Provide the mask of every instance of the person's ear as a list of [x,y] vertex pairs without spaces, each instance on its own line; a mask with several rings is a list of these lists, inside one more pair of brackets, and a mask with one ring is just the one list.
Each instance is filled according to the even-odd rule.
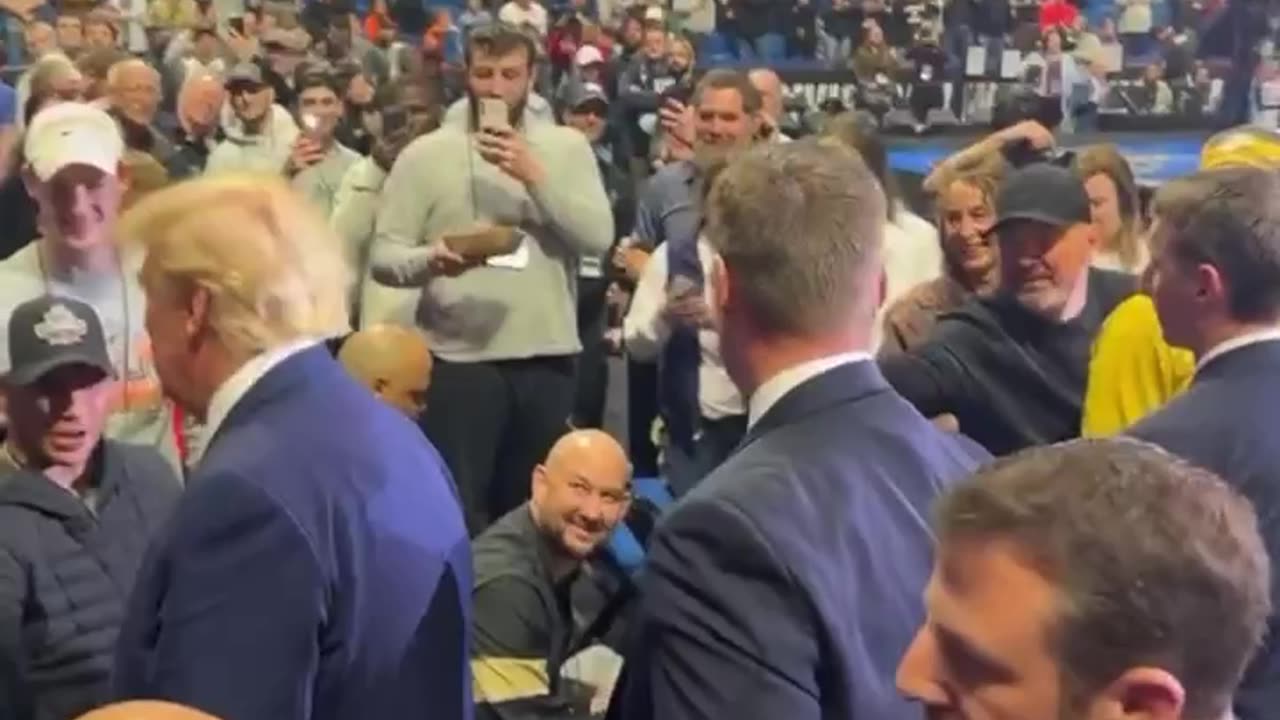
[[372,379],[371,389],[374,394],[378,396],[382,396],[389,384],[386,378],[379,378]]
[[117,164],[116,175],[120,197],[123,198],[128,194],[133,182],[132,173],[127,165],[122,158]]
[[187,314],[185,328],[189,343],[194,346],[205,336],[212,334],[211,315],[212,295],[208,289],[197,285],[191,291],[188,297],[185,310]]
[[546,494],[548,481],[545,465],[539,464],[533,468],[531,479],[531,501],[536,505],[541,505]]
[[723,259],[718,253],[713,258],[707,281],[711,291],[711,307],[709,308],[714,326],[719,328],[723,320],[725,309],[730,301],[731,292],[729,274]]
[[1125,671],[1092,701],[1090,710],[1085,717],[1109,720],[1181,720],[1185,705],[1185,690],[1179,680],[1166,670],[1152,667],[1136,667]]
[[29,197],[34,201],[38,201],[38,189],[40,185],[40,181],[30,166],[24,164],[20,172],[23,185]]
[[1216,266],[1208,263],[1199,263],[1193,269],[1192,279],[1195,284],[1196,298],[1202,302],[1209,302],[1225,306],[1228,302],[1227,295],[1229,291],[1227,279]]
[[879,269],[876,278],[874,302],[872,306],[872,311],[873,315],[877,315],[887,299],[888,284],[887,272],[883,265]]

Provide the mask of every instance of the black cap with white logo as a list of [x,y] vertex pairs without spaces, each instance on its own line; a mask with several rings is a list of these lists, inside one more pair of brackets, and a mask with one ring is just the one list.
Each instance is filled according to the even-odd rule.
[[20,386],[32,384],[54,369],[70,365],[86,365],[100,370],[109,377],[115,374],[107,350],[104,332],[96,311],[89,305],[73,299],[45,295],[18,305],[10,317],[8,331],[10,370],[6,377],[7,382]]

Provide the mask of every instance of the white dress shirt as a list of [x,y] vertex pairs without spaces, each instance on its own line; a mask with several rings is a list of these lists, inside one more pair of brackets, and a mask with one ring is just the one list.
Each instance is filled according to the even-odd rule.
[[189,450],[188,465],[194,467],[200,460],[220,426],[240,399],[251,390],[254,385],[273,368],[295,354],[314,346],[318,341],[312,338],[303,338],[259,354],[247,361],[220,385],[210,399],[200,440]]
[[749,400],[748,428],[753,427],[766,412],[787,394],[808,380],[839,366],[855,362],[872,361],[871,355],[866,352],[851,352],[827,356],[808,361],[788,368],[774,375],[759,386]]
[[[623,324],[624,345],[635,360],[646,361],[655,359],[666,343],[671,330],[662,313],[666,298],[666,284],[668,273],[667,244],[658,246],[649,259],[639,280],[629,309]],[[702,328],[698,333],[701,356],[699,367],[699,407],[703,418],[713,420],[744,413],[744,404],[741,394],[727,374],[720,354],[718,333],[714,329]],[[710,277],[714,253],[703,239],[699,239],[697,249],[704,277]],[[709,305],[712,299],[709,283],[704,283],[704,297]]]
[[1198,360],[1196,366],[1196,374],[1200,373],[1205,366],[1214,359],[1233,351],[1253,344],[1280,340],[1280,327],[1276,327],[1243,334],[1222,342],[1205,352]]

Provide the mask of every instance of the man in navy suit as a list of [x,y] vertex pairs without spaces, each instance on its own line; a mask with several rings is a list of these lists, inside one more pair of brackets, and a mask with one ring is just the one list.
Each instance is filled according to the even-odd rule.
[[916,712],[894,690],[894,667],[924,615],[920,598],[933,562],[927,508],[947,484],[966,475],[987,456],[974,442],[938,430],[889,387],[868,354],[876,311],[883,294],[881,251],[884,195],[862,161],[846,150],[806,142],[758,147],[733,162],[715,184],[709,197],[708,236],[718,254],[710,275],[713,320],[718,324],[726,368],[748,401],[749,428],[741,448],[669,512],[652,539],[623,677],[613,703],[613,713],[627,719],[733,718],[737,720],[875,719],[909,717]]
[[[1151,290],[1166,340],[1172,345],[1190,349],[1198,360],[1192,384],[1184,394],[1131,429],[1130,433],[1216,472],[1254,503],[1260,530],[1273,564],[1280,558],[1280,444],[1275,435],[1280,414],[1280,176],[1266,170],[1237,168],[1205,171],[1163,187],[1157,201],[1162,210],[1152,235]],[[1267,639],[1248,669],[1235,698],[1234,711],[1239,720],[1275,718],[1280,702],[1280,616],[1272,612]],[[1280,573],[1271,574],[1273,606],[1280,597]]]
[[185,183],[149,197],[135,208],[121,236],[145,240],[146,257],[141,276],[148,304],[146,317],[157,369],[167,393],[204,424],[205,447],[169,526],[160,533],[140,572],[118,645],[116,687],[121,698],[154,698],[183,703],[228,720],[357,720],[472,716],[467,642],[471,572],[467,533],[446,466],[415,425],[350,379],[319,341],[346,329],[346,271],[330,229],[281,181],[232,177]]

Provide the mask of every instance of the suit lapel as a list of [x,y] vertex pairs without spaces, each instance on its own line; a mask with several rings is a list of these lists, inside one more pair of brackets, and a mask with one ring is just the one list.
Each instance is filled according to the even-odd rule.
[[790,390],[769,409],[748,431],[740,445],[739,450],[772,430],[796,422],[804,417],[837,405],[857,401],[871,395],[890,390],[876,363],[870,359],[842,364],[811,378]]

